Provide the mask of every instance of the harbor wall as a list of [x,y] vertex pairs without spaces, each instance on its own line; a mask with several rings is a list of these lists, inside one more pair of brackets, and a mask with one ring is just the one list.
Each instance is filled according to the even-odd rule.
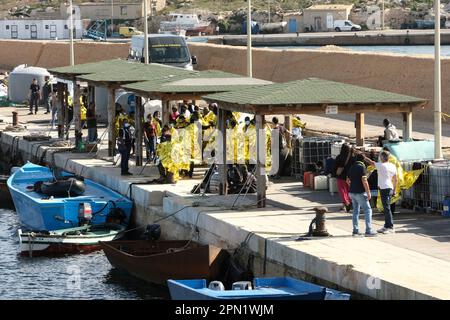
[[[9,70],[21,64],[36,66],[47,68],[70,65],[70,47],[68,42],[56,41],[0,40],[0,68]],[[118,58],[126,58],[128,54],[129,43],[113,43],[86,41],[77,41],[74,43],[75,63],[78,64]]]

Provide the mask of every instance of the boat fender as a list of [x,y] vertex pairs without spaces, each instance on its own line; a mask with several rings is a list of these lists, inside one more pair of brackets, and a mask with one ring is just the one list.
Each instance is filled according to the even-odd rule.
[[159,240],[161,235],[161,228],[159,224],[149,224],[148,226],[147,224],[144,234],[145,239],[150,241],[153,240]]
[[221,281],[211,281],[208,287],[208,289],[216,291],[224,291],[225,289],[225,288],[223,284]]

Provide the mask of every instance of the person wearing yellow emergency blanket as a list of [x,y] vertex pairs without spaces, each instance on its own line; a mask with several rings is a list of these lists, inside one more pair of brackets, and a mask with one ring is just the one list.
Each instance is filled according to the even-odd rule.
[[184,155],[185,149],[182,144],[182,142],[179,138],[173,137],[171,133],[172,129],[167,125],[163,127],[160,142],[157,146],[157,154],[159,159],[159,163],[158,167],[161,175],[161,180],[166,180],[166,182],[177,182],[179,179],[179,174],[181,170],[189,170],[190,165],[189,158]]
[[292,136],[295,138],[301,138],[303,130],[306,128],[306,122],[302,122],[300,117],[298,116],[294,116],[296,117],[292,118]]

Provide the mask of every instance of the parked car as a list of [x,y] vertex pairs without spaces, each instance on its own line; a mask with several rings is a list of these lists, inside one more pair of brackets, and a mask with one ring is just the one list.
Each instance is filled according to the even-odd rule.
[[343,31],[360,31],[362,26],[355,24],[349,20],[335,20],[333,26],[334,26],[334,30],[338,32]]
[[128,38],[133,36],[134,35],[142,35],[143,33],[144,32],[140,31],[133,27],[120,27],[119,29],[119,33],[120,37],[124,37]]

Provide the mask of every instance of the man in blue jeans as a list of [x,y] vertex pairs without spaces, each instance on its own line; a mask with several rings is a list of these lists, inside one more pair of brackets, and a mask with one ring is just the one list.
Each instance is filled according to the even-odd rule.
[[372,231],[372,210],[370,204],[371,195],[366,173],[366,167],[364,163],[364,156],[361,154],[357,154],[355,158],[356,162],[351,166],[348,172],[348,178],[350,185],[349,193],[353,206],[353,216],[352,220],[353,224],[353,236],[359,236],[359,225],[358,227],[360,211],[361,207],[365,215],[365,224],[366,228],[365,233],[366,237],[376,236],[377,233]]
[[380,196],[383,207],[383,211],[385,216],[385,223],[383,227],[376,231],[384,234],[391,233],[395,233],[393,222],[393,218],[391,208],[391,197],[395,195],[395,193],[397,182],[397,170],[394,164],[389,162],[390,153],[387,151],[382,151],[380,154],[380,162],[376,162],[370,159],[366,158],[365,159],[367,162],[376,167],[378,174],[378,188],[380,192]]

